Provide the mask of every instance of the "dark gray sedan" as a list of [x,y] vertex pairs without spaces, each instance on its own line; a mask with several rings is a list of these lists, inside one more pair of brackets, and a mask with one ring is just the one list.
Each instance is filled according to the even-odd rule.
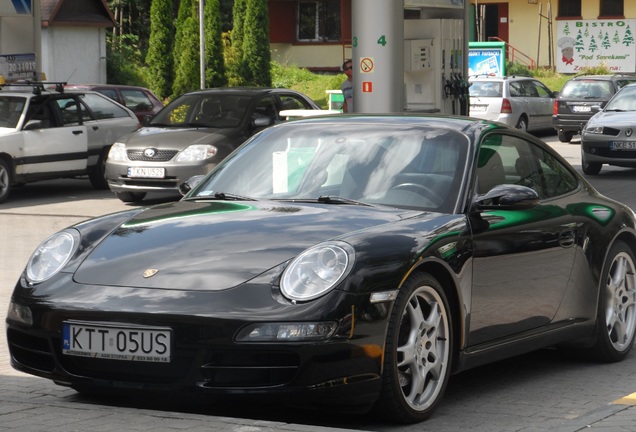
[[618,91],[603,109],[600,105],[591,107],[596,113],[587,123],[582,132],[581,139],[582,169],[585,174],[595,175],[600,172],[603,164],[628,167],[636,167],[636,137],[634,133],[636,129],[636,84],[631,84]]
[[111,190],[124,202],[138,202],[143,200],[148,192],[174,192],[177,196],[179,185],[192,176],[206,174],[249,137],[267,127],[285,120],[279,111],[293,109],[320,109],[309,97],[293,90],[262,88],[224,88],[203,90],[184,94],[168,105],[140,130],[124,137],[114,144],[108,156],[105,175]]

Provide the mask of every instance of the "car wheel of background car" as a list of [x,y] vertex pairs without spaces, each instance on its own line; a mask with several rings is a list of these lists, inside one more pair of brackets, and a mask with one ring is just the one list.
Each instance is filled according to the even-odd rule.
[[388,325],[382,387],[382,391],[378,404],[381,413],[391,420],[404,423],[420,422],[430,416],[443,396],[450,375],[453,343],[453,339],[450,308],[445,294],[439,282],[429,274],[420,273],[414,275],[405,283],[397,297]]
[[8,198],[10,193],[11,185],[11,177],[9,165],[4,159],[0,159],[0,203],[5,202]]
[[623,241],[617,241],[611,248],[602,274],[598,309],[596,343],[590,350],[590,354],[599,360],[610,362],[619,361],[626,357],[633,345],[636,332],[636,261],[632,251]]
[[105,164],[108,154],[109,148],[104,148],[101,152],[98,161],[96,165],[93,169],[89,174],[89,179],[92,185],[95,189],[99,189],[104,190],[109,188],[108,183],[104,176],[105,172]]
[[516,125],[516,128],[521,130],[523,131],[527,131],[528,125],[528,121],[524,114],[519,119]]
[[145,198],[146,194],[147,193],[139,192],[116,192],[116,194],[117,198],[121,200],[123,202],[129,203],[140,202]]
[[560,142],[571,142],[572,139],[574,135],[573,133],[569,132],[558,131],[558,138]]
[[602,168],[602,163],[598,162],[588,162],[585,156],[585,152],[581,151],[582,171],[587,175],[595,175],[599,174]]

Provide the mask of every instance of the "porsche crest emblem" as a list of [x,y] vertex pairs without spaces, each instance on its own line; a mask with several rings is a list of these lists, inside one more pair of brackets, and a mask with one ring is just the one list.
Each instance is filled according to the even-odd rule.
[[159,272],[159,271],[160,270],[151,268],[152,269],[148,269],[143,272],[143,277],[145,278],[149,278],[153,276]]

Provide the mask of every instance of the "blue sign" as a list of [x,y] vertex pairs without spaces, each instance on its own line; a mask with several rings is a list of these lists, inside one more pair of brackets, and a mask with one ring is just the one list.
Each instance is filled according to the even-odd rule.
[[504,44],[497,43],[498,46],[478,46],[483,44],[469,43],[468,64],[468,75],[472,76],[482,75],[505,76],[505,65]]
[[0,2],[0,15],[4,16],[27,15],[32,14],[32,0],[14,0],[8,1],[4,0]]

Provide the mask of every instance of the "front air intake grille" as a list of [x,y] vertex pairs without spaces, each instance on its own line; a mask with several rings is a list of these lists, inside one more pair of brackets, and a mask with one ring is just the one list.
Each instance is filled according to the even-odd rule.
[[55,366],[53,357],[48,339],[29,335],[13,329],[8,329],[7,334],[7,338],[10,352],[13,358],[19,363],[25,366],[42,371],[52,372]]
[[144,154],[145,150],[127,150],[127,154],[128,158],[132,161],[137,161],[160,162],[165,162],[170,160],[179,152],[176,150],[155,150],[154,156],[149,157]]

